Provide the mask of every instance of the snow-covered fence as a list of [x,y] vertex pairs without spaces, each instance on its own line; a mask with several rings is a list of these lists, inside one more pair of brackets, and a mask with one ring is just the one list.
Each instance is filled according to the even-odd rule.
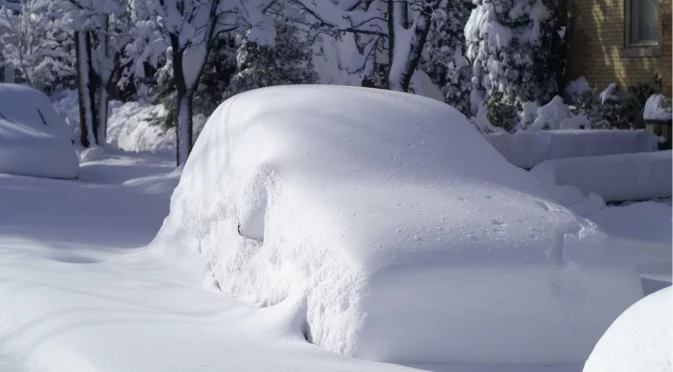
[[485,139],[511,163],[525,169],[529,169],[546,160],[591,156],[596,156],[657,151],[660,138],[654,134],[641,130],[555,130],[551,131],[525,132],[513,134],[501,133],[484,135]]
[[605,201],[622,201],[645,200],[672,197],[672,191],[673,162],[670,150],[650,153],[624,154],[549,160],[541,163],[531,170],[532,174],[544,188],[562,204],[572,204],[574,197],[567,186],[573,186],[577,188],[586,196],[592,193],[600,195]]

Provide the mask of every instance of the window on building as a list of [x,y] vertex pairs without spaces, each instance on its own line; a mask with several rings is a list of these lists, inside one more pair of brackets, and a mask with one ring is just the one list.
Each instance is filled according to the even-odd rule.
[[660,0],[630,0],[630,25],[629,36],[631,45],[645,45],[658,44],[659,40],[659,4]]

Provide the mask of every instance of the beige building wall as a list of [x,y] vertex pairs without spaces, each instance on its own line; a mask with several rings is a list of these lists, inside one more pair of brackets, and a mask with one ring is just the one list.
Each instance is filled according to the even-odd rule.
[[641,1],[639,0],[568,0],[570,43],[568,51],[568,72],[570,80],[584,75],[594,89],[601,90],[611,83],[618,83],[621,89],[643,82],[654,86],[654,76],[657,71],[663,76],[663,92],[671,97],[672,44],[671,39],[671,0],[662,0],[660,6],[660,42],[658,46],[642,48],[629,48],[626,35],[627,31],[627,18],[626,11],[629,1]]

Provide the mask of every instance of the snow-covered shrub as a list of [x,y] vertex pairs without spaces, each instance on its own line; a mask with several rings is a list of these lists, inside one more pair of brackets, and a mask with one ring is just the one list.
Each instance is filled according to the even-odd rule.
[[519,106],[527,101],[548,102],[557,92],[557,74],[561,62],[555,55],[555,50],[561,43],[557,18],[558,6],[555,1],[543,0],[473,0],[476,7],[472,12],[469,20],[465,27],[465,34],[468,46],[467,55],[473,66],[473,100],[484,99],[488,102],[499,98],[493,97],[493,91],[501,91],[508,103]]
[[236,61],[236,73],[232,78],[229,85],[223,95],[224,99],[246,91],[263,87],[278,85],[311,84],[318,81],[318,75],[313,69],[311,49],[307,41],[303,40],[296,27],[280,20],[276,24],[276,38],[275,45],[261,45],[246,38],[242,42],[237,52]]
[[565,101],[572,104],[576,104],[587,97],[590,97],[594,94],[586,78],[582,76],[569,82],[566,87],[564,97]]
[[486,117],[491,124],[495,126],[503,129],[508,132],[514,131],[518,122],[519,114],[517,105],[508,98],[506,98],[499,88],[494,88],[491,93],[486,105]]
[[572,110],[575,115],[584,115],[588,117],[591,123],[591,128],[607,128],[630,129],[640,128],[644,127],[643,114],[647,100],[656,91],[652,86],[645,84],[641,84],[629,87],[627,91],[619,91],[617,85],[613,84],[609,84],[607,88],[598,94],[589,95],[585,94],[581,96],[577,103],[573,106]]
[[443,96],[444,102],[456,108],[466,115],[470,113],[470,104],[469,99],[471,87],[471,70],[469,62],[465,56],[466,52],[464,26],[470,16],[470,9],[469,0],[441,0],[438,9],[433,13],[432,24],[424,50],[424,57],[421,63],[421,68],[439,88]]
[[571,113],[560,96],[555,96],[551,101],[537,110],[537,116],[530,128],[532,130],[551,130],[560,129],[561,122],[571,117]]
[[647,101],[644,109],[643,116],[644,120],[649,120],[668,121],[672,120],[672,103],[670,98],[668,98],[661,94],[656,94],[649,97]]

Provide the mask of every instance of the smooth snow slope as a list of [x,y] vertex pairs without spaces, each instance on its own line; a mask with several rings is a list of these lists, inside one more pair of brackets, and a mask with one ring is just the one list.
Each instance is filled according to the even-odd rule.
[[32,88],[13,84],[0,84],[0,173],[8,173],[22,175],[55,178],[76,178],[78,174],[78,163],[75,151],[70,140],[70,134],[64,121],[54,110],[47,96]]
[[646,297],[629,308],[613,323],[598,343],[584,367],[584,372],[642,372],[646,371],[667,372],[673,371],[673,321],[671,317],[673,306],[673,289],[668,287]]
[[211,116],[184,169],[183,175],[171,201],[171,211],[151,247],[158,257],[171,257],[199,279],[217,283],[224,292],[265,306],[295,299],[304,304],[297,315],[306,318],[308,339],[329,350],[365,359],[408,363],[539,364],[582,362],[611,321],[643,293],[634,270],[620,266],[619,250],[611,248],[595,225],[574,217],[567,209],[549,201],[529,174],[507,163],[455,109],[433,100],[406,94],[352,87],[298,86],[265,88],[230,98]]

